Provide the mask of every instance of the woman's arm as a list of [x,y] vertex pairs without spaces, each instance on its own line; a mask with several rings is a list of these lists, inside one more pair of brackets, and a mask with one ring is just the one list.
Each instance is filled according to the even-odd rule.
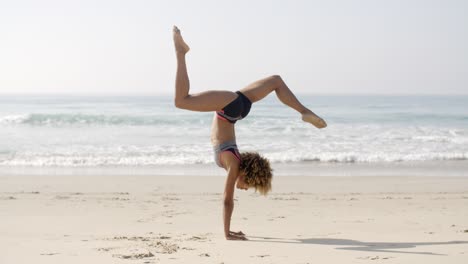
[[230,227],[232,214],[234,207],[234,194],[235,186],[238,175],[239,169],[238,170],[239,165],[238,160],[233,157],[227,157],[224,159],[228,172],[227,179],[225,184],[224,199],[223,219],[224,221],[224,232],[226,239],[231,240],[247,240],[243,235],[234,233],[230,231]]

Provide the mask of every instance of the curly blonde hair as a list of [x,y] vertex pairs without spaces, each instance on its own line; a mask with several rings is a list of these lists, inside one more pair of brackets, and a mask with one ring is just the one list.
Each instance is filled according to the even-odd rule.
[[272,187],[271,183],[272,179],[272,170],[269,161],[265,158],[259,154],[255,152],[245,152],[240,154],[241,156],[240,170],[245,173],[244,181],[250,187],[254,187],[260,194],[265,195],[270,191]]

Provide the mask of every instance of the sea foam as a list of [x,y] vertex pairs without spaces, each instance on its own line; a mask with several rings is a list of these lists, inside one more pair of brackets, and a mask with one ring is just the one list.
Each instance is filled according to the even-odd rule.
[[[142,166],[192,164],[214,164],[210,135],[210,128],[214,113],[201,113],[177,109],[173,106],[171,97],[146,97],[112,98],[84,97],[74,98],[64,97],[42,97],[40,101],[33,98],[0,98],[0,166]],[[304,96],[300,99],[328,122],[328,127],[320,130],[300,120],[300,115],[282,104],[273,96],[253,105],[250,115],[236,124],[237,143],[240,151],[257,151],[275,163],[313,162],[318,163],[364,163],[449,160],[468,160],[468,97],[358,97],[334,96],[310,97]]]

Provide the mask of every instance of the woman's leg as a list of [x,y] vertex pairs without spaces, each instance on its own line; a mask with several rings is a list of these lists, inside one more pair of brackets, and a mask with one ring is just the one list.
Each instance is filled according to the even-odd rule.
[[238,96],[234,93],[229,91],[208,91],[196,94],[189,94],[190,85],[186,66],[185,55],[190,49],[183,39],[178,28],[174,26],[173,34],[177,60],[177,68],[175,86],[175,103],[176,107],[194,111],[213,111],[220,110],[232,101]]
[[274,91],[281,102],[297,111],[297,112],[301,113],[303,121],[308,122],[312,124],[318,128],[323,128],[327,126],[326,122],[321,118],[315,114],[309,109],[300,103],[296,97],[284,82],[281,77],[277,75],[273,75],[273,76],[257,81],[240,90],[240,91],[254,103],[264,98],[270,93]]

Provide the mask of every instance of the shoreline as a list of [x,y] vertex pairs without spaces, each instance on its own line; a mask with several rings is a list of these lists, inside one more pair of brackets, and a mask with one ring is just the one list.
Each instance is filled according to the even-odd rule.
[[[0,175],[0,193],[13,193],[26,194],[47,192],[52,193],[68,192],[73,193],[137,193],[141,194],[155,192],[169,194],[173,193],[188,194],[214,194],[222,196],[226,178],[217,176],[186,176],[164,175],[154,176],[144,174],[137,177],[131,175],[23,175],[19,178],[15,175]],[[356,176],[352,177],[344,176],[288,176],[273,178],[271,195],[292,193],[299,194],[308,194],[315,193],[319,194],[382,193],[442,193],[446,192],[457,193],[468,192],[468,177],[450,176],[373,176]],[[251,190],[245,191],[236,189],[235,194],[241,196],[263,197]]]
[[[310,162],[284,163],[271,163],[274,170],[274,176],[346,176],[350,177],[361,176],[387,176],[391,177],[396,176],[439,176],[468,177],[468,160],[451,160],[449,161],[425,161],[403,162],[356,163]],[[111,175],[118,176],[122,175],[161,176],[167,175],[178,176],[225,176],[224,170],[213,164],[190,164],[188,165],[171,165],[149,166],[102,166],[98,167],[90,166],[79,166],[73,167],[65,166],[61,167],[43,166],[0,166],[0,175],[61,175],[65,176],[72,175]]]

